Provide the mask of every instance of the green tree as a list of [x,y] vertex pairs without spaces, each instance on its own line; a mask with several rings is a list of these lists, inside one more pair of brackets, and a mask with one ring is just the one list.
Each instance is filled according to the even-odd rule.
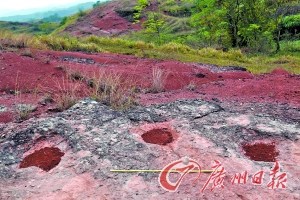
[[226,12],[219,4],[219,0],[205,0],[201,1],[197,0],[193,0],[188,2],[192,2],[195,4],[192,16],[191,17],[191,23],[194,27],[198,27],[198,36],[203,40],[209,41],[208,42],[209,46],[213,46],[213,43],[223,44],[227,43],[228,37],[228,30],[227,32],[228,21],[225,20],[225,16]]
[[138,21],[139,23],[140,18],[141,20],[142,12],[149,4],[148,0],[137,0],[137,4],[134,8],[135,12],[134,13],[134,18],[137,24]]
[[287,1],[289,0],[185,0],[190,3],[193,3],[195,8],[192,14],[191,21],[194,26],[197,27],[199,36],[203,39],[208,41],[209,45],[221,43],[224,45],[228,44],[232,47],[249,47],[257,51],[263,51],[270,48],[272,43],[276,42],[276,50],[280,51],[280,43],[281,27],[283,16],[277,13],[278,9],[292,2],[296,2],[297,0]]
[[80,17],[84,17],[87,13],[88,12],[81,10],[83,9],[79,9],[78,16]]
[[281,32],[283,27],[282,26],[283,19],[284,17],[284,13],[282,13],[278,12],[279,9],[286,6],[299,3],[299,1],[297,0],[265,0],[266,2],[266,11],[268,12],[270,19],[270,26],[272,31],[273,31],[275,43],[276,43],[276,52],[279,52],[281,48],[280,45]]
[[93,4],[93,8],[95,8],[101,5],[101,3],[102,2],[98,1],[97,2]]
[[68,20],[68,17],[65,17],[61,20],[60,25],[61,26],[62,26],[66,24]]
[[228,24],[228,29],[231,40],[231,46],[233,47],[237,47],[239,42],[239,35],[240,26],[242,18],[241,14],[243,6],[243,0],[224,0],[221,5],[225,12],[226,17],[226,21]]
[[45,22],[41,23],[38,27],[38,28],[41,32],[45,34],[49,34],[55,30],[59,25],[58,23],[52,22]]
[[158,39],[158,43],[161,44],[161,39],[162,35],[163,27],[165,23],[165,22],[162,17],[159,13],[151,12],[150,12],[147,17],[147,19],[144,23],[145,28],[147,33],[154,34]]

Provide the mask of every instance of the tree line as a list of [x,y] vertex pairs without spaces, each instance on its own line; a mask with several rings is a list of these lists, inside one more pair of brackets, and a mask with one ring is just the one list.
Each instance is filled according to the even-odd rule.
[[[191,4],[190,17],[189,23],[195,30],[193,36],[202,41],[206,41],[208,46],[220,46],[228,48],[248,48],[257,52],[263,52],[273,48],[278,52],[281,48],[280,43],[285,31],[292,28],[295,34],[299,31],[300,23],[300,15],[296,13],[290,17],[288,12],[292,6],[299,7],[299,0],[183,0],[180,2],[185,2]],[[153,13],[148,14],[148,21],[145,22],[146,26],[150,31],[155,32],[160,36],[163,23],[163,17],[157,13]],[[138,0],[136,18],[140,17],[141,10],[151,3],[151,1],[143,0]],[[175,0],[166,0],[169,2],[179,2]]]

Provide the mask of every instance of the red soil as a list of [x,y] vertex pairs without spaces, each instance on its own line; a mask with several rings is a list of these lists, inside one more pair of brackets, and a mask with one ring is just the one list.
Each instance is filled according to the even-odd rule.
[[[25,92],[28,91],[45,89],[54,87],[58,77],[60,81],[63,76],[64,78],[64,72],[56,67],[56,63],[47,64],[43,63],[43,59],[38,55],[34,58],[27,57],[21,56],[15,53],[9,53],[0,54],[0,65],[1,69],[0,82],[0,92],[7,91],[16,91],[16,90]],[[43,56],[45,59],[46,57],[44,54]]]
[[200,91],[208,95],[217,96],[224,100],[231,99],[242,101],[263,102],[272,102],[287,103],[300,106],[300,90],[299,86],[300,82],[300,76],[293,75],[289,75],[287,71],[281,70],[276,70],[276,73],[267,74],[258,76],[252,79],[229,79],[218,83],[205,85],[200,87],[198,91]]
[[13,121],[14,117],[12,113],[8,112],[3,112],[1,113],[0,111],[0,123],[7,123]]
[[280,154],[279,153],[276,149],[275,143],[268,144],[264,143],[258,143],[254,144],[247,144],[243,145],[243,148],[245,152],[245,155],[251,159],[251,160],[269,162],[274,162],[276,161],[276,157]]
[[130,22],[126,19],[118,15],[116,11],[121,5],[119,5],[120,3],[111,2],[107,4],[99,7],[93,10],[85,16],[83,17],[73,25],[69,26],[65,31],[72,34],[77,36],[82,35],[96,35],[100,36],[111,35],[118,35],[141,29],[141,26],[138,24],[134,24]]
[[52,148],[46,147],[44,148],[39,150],[25,157],[20,164],[20,168],[26,168],[34,166],[38,167],[45,171],[49,171],[55,167],[60,163],[61,159],[61,158],[64,154],[65,153],[61,152],[59,148]]
[[[194,98],[199,98],[209,100],[213,98],[217,98],[221,100],[235,100],[239,102],[261,102],[284,103],[300,106],[300,75],[290,75],[286,71],[277,69],[273,73],[255,76],[248,72],[238,71],[231,71],[215,73],[204,67],[175,61],[159,61],[151,59],[143,59],[132,56],[112,54],[89,54],[69,52],[37,51],[32,50],[33,58],[20,56],[18,52],[0,52],[0,95],[0,104],[5,106],[12,110],[16,104],[21,102],[34,104],[38,106],[37,112],[34,115],[45,112],[48,108],[55,105],[39,105],[38,103],[42,97],[49,93],[55,96],[77,87],[79,92],[77,95],[82,96],[87,96],[86,85],[76,82],[67,79],[66,72],[57,66],[66,66],[69,71],[80,72],[83,76],[91,78],[100,72],[105,72],[119,74],[127,81],[138,86],[143,89],[150,89],[152,82],[152,71],[155,66],[165,71],[166,76],[165,93],[155,94],[140,94],[141,104],[169,102],[177,99]],[[96,64],[76,63],[72,61],[62,61],[65,56],[78,58],[93,59]],[[195,91],[188,91],[187,86],[192,83],[195,87]],[[9,121],[7,115],[1,118],[0,123],[5,123]],[[17,90],[21,95],[10,94]],[[50,64],[44,61],[49,58]]]
[[166,145],[172,142],[173,142],[174,139],[172,133],[169,131],[165,129],[154,129],[147,132],[142,135],[143,140],[148,143],[162,145]]

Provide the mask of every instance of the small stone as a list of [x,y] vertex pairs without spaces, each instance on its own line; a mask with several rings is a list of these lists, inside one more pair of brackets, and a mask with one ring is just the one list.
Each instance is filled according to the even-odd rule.
[[3,112],[7,111],[7,108],[4,106],[0,105],[0,113]]
[[44,132],[48,132],[50,130],[48,128],[44,128],[42,129]]
[[183,162],[181,162],[185,165],[188,165],[190,161],[189,162],[189,157],[185,156],[183,159]]
[[119,140],[117,138],[113,138],[112,136],[111,141],[115,143]]
[[94,137],[93,142],[98,143],[99,143],[101,142],[101,138],[95,138]]

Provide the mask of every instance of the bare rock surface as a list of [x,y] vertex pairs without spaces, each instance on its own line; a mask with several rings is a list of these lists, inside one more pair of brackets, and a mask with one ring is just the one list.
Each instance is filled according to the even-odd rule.
[[[20,124],[12,123],[0,125],[0,199],[163,199],[300,199],[300,170],[299,166],[300,158],[300,141],[299,108],[285,105],[246,104],[242,105],[233,103],[210,102],[197,100],[181,100],[170,103],[136,107],[126,111],[115,111],[106,106],[91,100],[87,99],[80,102],[65,112],[55,114],[47,118],[31,119]],[[224,166],[227,172],[224,183],[225,189],[218,188],[213,191],[199,192],[210,174],[202,174],[199,180],[194,184],[195,175],[189,174],[183,181],[177,192],[173,193],[164,191],[158,184],[158,173],[112,173],[111,169],[161,169],[167,164],[185,156],[195,159],[205,169],[211,169],[213,160],[219,160]],[[269,190],[266,186],[269,180],[269,171],[275,163],[251,160],[244,152],[243,145],[257,143],[275,144],[278,155],[276,160],[280,161],[283,171],[287,172],[288,182],[286,189]],[[52,148],[59,148],[64,154],[61,158],[60,162],[47,172],[37,167],[20,168],[20,162],[37,151],[47,147]],[[156,140],[148,140],[144,134],[149,133],[153,130],[167,132],[167,142],[163,144],[154,144]],[[249,179],[246,185],[232,185],[229,180],[233,174],[244,171],[249,171]],[[255,186],[251,184],[251,175],[260,170],[266,170],[263,186]]]
[[1,105],[0,106],[0,113],[3,112],[5,112],[7,109],[5,106]]

